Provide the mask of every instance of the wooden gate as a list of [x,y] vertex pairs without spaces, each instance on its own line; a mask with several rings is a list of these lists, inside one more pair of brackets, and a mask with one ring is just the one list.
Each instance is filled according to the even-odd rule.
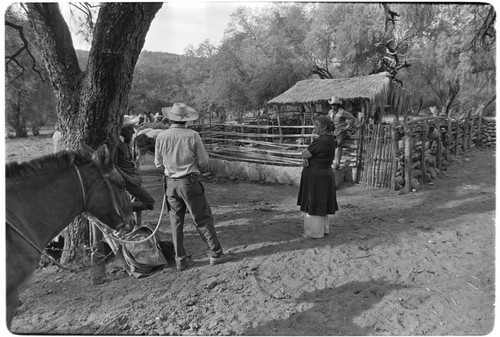
[[360,130],[360,139],[358,151],[358,158],[356,174],[356,182],[367,186],[393,188],[395,184],[394,180],[397,163],[395,154],[397,149],[395,138],[392,125],[388,124],[379,124],[375,125],[363,125]]

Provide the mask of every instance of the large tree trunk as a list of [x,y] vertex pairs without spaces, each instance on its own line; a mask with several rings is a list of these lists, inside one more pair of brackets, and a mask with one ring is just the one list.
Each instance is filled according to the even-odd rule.
[[[112,148],[116,148],[119,131],[127,104],[127,99],[132,80],[134,68],[145,41],[145,37],[156,14],[163,3],[102,3],[93,34],[93,40],[89,56],[87,70],[83,73],[79,66],[70,32],[57,3],[26,3],[28,17],[34,28],[38,46],[48,70],[57,101],[57,112],[61,126],[63,147],[69,149],[78,149],[82,140],[94,149],[103,142],[108,141]],[[61,261],[66,262],[80,258],[82,243],[88,239],[88,222],[80,218],[65,233],[65,247]]]

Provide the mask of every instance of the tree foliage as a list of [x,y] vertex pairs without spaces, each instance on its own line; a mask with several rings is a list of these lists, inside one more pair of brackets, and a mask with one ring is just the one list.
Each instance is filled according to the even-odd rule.
[[413,95],[413,105],[415,112],[430,106],[437,106],[444,112],[457,106],[474,105],[490,98],[495,91],[495,24],[496,14],[493,7],[487,4],[367,3],[274,3],[260,9],[253,9],[242,6],[233,13],[221,44],[217,46],[206,40],[197,46],[189,46],[183,55],[144,51],[138,59],[128,100],[127,113],[137,113],[144,110],[159,111],[161,107],[177,101],[188,102],[200,111],[202,118],[230,118],[242,110],[248,111],[259,109],[270,99],[282,93],[298,81],[304,79],[360,76],[380,70],[380,59],[387,55],[388,47],[396,48],[400,63],[408,62],[411,66],[399,70],[396,76]]
[[[206,41],[187,50],[183,61],[165,63],[165,78],[170,78],[164,85],[166,98],[171,99],[170,93],[176,93],[176,99],[190,102],[205,116],[218,116],[222,118],[235,115],[235,111],[259,109],[270,99],[285,91],[299,80],[310,78],[326,78],[358,76],[384,70],[379,61],[385,57],[387,62],[400,62],[394,76],[413,94],[413,105],[415,112],[430,106],[437,106],[445,112],[455,106],[473,105],[490,98],[495,89],[495,34],[493,22],[496,16],[492,6],[485,4],[444,4],[404,3],[385,4],[369,3],[275,3],[261,9],[252,9],[242,6],[233,13],[221,44],[215,46]],[[397,60],[389,54],[390,48],[397,50]],[[155,81],[156,75],[142,79]]]
[[42,64],[35,50],[31,50],[27,44],[32,35],[27,20],[11,8],[6,11],[5,18],[7,23],[5,37],[5,82],[6,86],[5,115],[7,125],[15,129],[15,137],[26,137],[30,128],[33,135],[38,135],[41,127],[49,122],[53,122],[56,118],[54,96],[51,90],[46,71],[38,65]]

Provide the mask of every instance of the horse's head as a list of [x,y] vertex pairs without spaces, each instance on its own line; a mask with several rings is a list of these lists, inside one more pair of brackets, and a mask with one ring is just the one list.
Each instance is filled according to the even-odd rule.
[[94,170],[98,175],[90,187],[87,188],[86,207],[86,211],[94,216],[109,227],[116,230],[124,230],[127,232],[131,231],[135,225],[135,220],[130,199],[125,188],[125,181],[115,167],[112,158],[110,151],[107,145],[103,144],[95,151],[92,150],[92,155],[93,163],[97,166],[98,170]]

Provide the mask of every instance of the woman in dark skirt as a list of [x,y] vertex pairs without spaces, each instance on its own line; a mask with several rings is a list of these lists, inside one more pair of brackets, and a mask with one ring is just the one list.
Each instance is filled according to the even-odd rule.
[[314,128],[313,132],[319,136],[302,152],[303,164],[300,186],[297,203],[300,207],[300,211],[305,213],[304,221],[305,235],[314,238],[320,238],[329,233],[328,214],[334,214],[338,210],[334,174],[332,169],[332,165],[335,155],[336,142],[333,134],[334,126],[330,119],[326,116],[319,116],[314,119]]

